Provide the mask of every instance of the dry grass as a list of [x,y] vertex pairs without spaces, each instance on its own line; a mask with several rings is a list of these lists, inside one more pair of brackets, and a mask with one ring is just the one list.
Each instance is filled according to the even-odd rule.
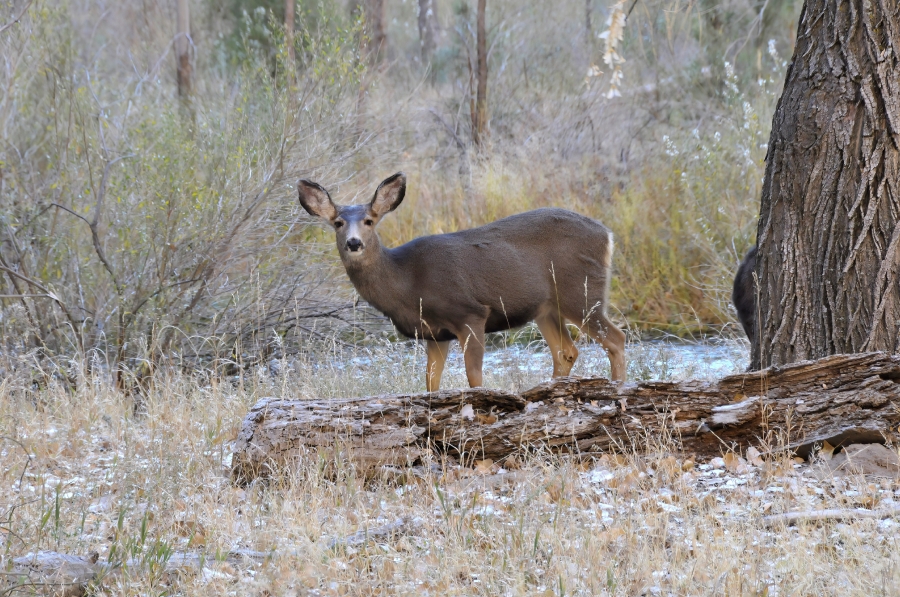
[[[325,474],[325,462],[309,461],[277,484],[236,487],[228,479],[229,445],[248,406],[263,395],[333,395],[406,389],[415,367],[398,360],[397,350],[371,349],[367,366],[344,371],[324,352],[281,377],[263,371],[227,381],[197,377],[160,376],[135,417],[132,402],[100,380],[82,379],[82,387],[71,395],[54,386],[40,391],[10,375],[0,389],[0,500],[2,560],[44,548],[78,554],[97,552],[102,560],[137,558],[150,567],[106,579],[97,592],[102,595],[474,595],[890,595],[898,588],[897,522],[869,520],[768,529],[761,523],[763,514],[830,507],[888,506],[900,493],[898,481],[824,477],[781,456],[742,472],[674,458],[667,453],[667,438],[646,438],[647,455],[606,456],[587,464],[536,453],[509,464],[506,474],[484,463],[478,470],[451,466],[399,485],[385,481],[366,482],[344,466]],[[172,550],[201,549],[224,552],[239,547],[284,554],[264,564],[222,564],[210,560],[202,570],[162,571]],[[329,550],[328,540],[401,518],[410,517],[416,524],[412,533],[361,547]],[[504,385],[517,383],[508,370]]]

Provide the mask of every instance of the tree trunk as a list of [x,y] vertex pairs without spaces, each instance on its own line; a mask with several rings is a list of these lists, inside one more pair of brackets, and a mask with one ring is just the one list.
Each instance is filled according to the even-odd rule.
[[365,29],[368,39],[368,46],[367,51],[370,59],[373,64],[377,64],[381,62],[386,51],[387,45],[387,36],[385,26],[385,0],[363,0],[365,23]]
[[436,45],[436,0],[418,0],[418,27],[420,43],[421,58],[423,65],[427,65],[431,62]]
[[485,20],[486,0],[478,0],[477,4],[476,29],[476,70],[477,88],[473,127],[473,140],[477,148],[481,147],[485,140],[487,124],[487,82],[488,70]]
[[175,50],[177,65],[177,84],[179,97],[185,100],[189,99],[192,93],[192,67],[190,59],[190,53],[191,45],[189,4],[188,0],[177,0],[177,32],[175,40]]
[[244,420],[235,443],[232,463],[234,479],[243,482],[270,475],[320,450],[327,459],[339,451],[363,469],[410,464],[427,457],[432,450],[472,459],[501,460],[520,451],[541,447],[553,451],[596,452],[668,448],[708,458],[733,448],[755,446],[763,452],[782,449],[806,453],[815,442],[829,441],[834,446],[859,442],[896,441],[900,412],[900,356],[876,354],[841,356],[749,374],[733,375],[719,381],[649,382],[617,384],[602,378],[559,378],[520,394],[481,388],[365,398],[308,400],[264,399],[255,404]]
[[288,81],[292,83],[294,74],[295,62],[294,33],[295,12],[296,0],[285,0],[285,15],[284,19],[285,35],[285,44],[287,49],[288,59]]
[[591,48],[593,43],[593,31],[592,22],[593,4],[593,0],[586,0],[585,7],[585,29],[586,41],[589,48]]
[[751,367],[758,368],[837,354],[879,350],[897,353],[900,327],[900,287],[897,276],[900,263],[900,63],[900,6],[896,2],[807,0],[801,14],[795,51],[772,124],[758,227],[759,341],[752,348]]

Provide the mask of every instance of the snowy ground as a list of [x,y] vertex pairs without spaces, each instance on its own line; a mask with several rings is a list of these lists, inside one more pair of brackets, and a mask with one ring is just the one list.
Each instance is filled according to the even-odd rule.
[[[900,592],[898,524],[891,516],[801,523],[794,527],[764,518],[782,513],[845,509],[864,514],[897,507],[900,485],[894,478],[837,477],[813,462],[797,462],[788,455],[727,454],[706,463],[672,455],[661,440],[641,454],[606,455],[584,460],[532,453],[500,463],[474,462],[469,466],[449,465],[405,478],[364,478],[346,465],[313,459],[277,483],[236,487],[229,479],[230,443],[248,406],[264,395],[375,394],[420,385],[416,359],[405,365],[402,351],[386,349],[363,355],[371,362],[354,367],[309,367],[278,377],[260,375],[237,384],[185,377],[161,378],[144,402],[145,414],[133,415],[133,402],[105,383],[84,383],[73,395],[55,387],[38,391],[9,379],[0,389],[0,566],[13,557],[44,549],[76,554],[96,553],[101,561],[139,560],[144,567],[106,578],[97,590],[100,595],[780,595],[891,595]],[[329,548],[331,541],[399,519],[409,521],[400,535],[348,548]],[[214,555],[245,548],[273,553],[267,562],[217,563]],[[211,558],[200,568],[167,569],[165,565],[175,551],[206,552]],[[510,370],[514,365],[491,362],[490,367],[507,367],[507,378],[494,373],[497,384],[533,381]],[[680,349],[668,347],[660,362],[677,376]],[[631,359],[652,367],[654,347]],[[532,355],[496,355],[528,366]],[[723,359],[715,349],[707,351],[710,370]]]

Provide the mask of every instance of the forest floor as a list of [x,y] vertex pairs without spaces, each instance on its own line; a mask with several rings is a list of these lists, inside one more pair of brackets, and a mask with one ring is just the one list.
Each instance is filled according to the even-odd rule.
[[[0,563],[5,570],[12,558],[45,549],[77,555],[97,554],[100,561],[141,563],[102,580],[98,595],[682,595],[887,595],[900,593],[899,523],[894,519],[855,516],[900,506],[900,480],[835,474],[822,464],[775,453],[769,457],[727,454],[706,463],[672,455],[662,437],[631,453],[586,459],[532,453],[506,462],[444,463],[418,475],[365,479],[340,464],[314,460],[277,483],[234,486],[230,476],[230,444],[248,407],[262,396],[284,393],[296,396],[381,391],[408,383],[416,364],[399,361],[395,349],[371,350],[369,366],[390,373],[364,388],[339,367],[310,366],[273,377],[267,370],[233,384],[196,377],[160,377],[135,414],[134,403],[104,382],[82,383],[74,393],[52,386],[37,392],[8,376],[0,388]],[[827,509],[853,509],[849,519],[790,524],[766,516]],[[244,548],[272,554],[264,561],[217,561],[215,556]],[[166,567],[175,552],[205,553],[210,557],[202,566]],[[396,523],[396,532],[367,541],[344,541],[355,533]]]

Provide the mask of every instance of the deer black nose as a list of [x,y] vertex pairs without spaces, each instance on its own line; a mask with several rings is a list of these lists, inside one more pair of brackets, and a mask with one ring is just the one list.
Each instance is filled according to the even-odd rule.
[[355,238],[348,239],[346,244],[348,249],[352,252],[355,252],[363,248],[363,244],[359,238]]

